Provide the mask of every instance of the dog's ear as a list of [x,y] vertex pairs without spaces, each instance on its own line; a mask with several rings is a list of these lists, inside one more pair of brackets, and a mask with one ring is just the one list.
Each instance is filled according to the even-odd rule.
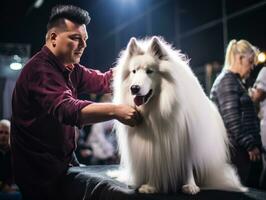
[[151,43],[149,48],[149,52],[153,54],[155,56],[162,60],[162,59],[166,59],[166,55],[163,48],[162,47],[160,43],[160,41],[158,37],[154,36],[153,38],[152,36]]
[[130,56],[136,55],[140,55],[144,53],[142,51],[137,44],[136,38],[134,37],[132,37],[129,42],[127,48]]

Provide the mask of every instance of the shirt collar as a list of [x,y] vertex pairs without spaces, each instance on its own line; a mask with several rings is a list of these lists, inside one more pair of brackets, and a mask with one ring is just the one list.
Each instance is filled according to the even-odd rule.
[[60,61],[51,51],[48,47],[44,45],[41,50],[44,54],[46,54],[49,58],[53,59],[52,60],[60,70],[64,73],[69,73],[73,71],[75,66],[74,64],[66,66],[63,65]]

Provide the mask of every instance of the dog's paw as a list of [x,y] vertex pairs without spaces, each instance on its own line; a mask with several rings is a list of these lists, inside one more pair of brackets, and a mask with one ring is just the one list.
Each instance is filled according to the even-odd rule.
[[240,186],[240,191],[243,192],[249,192],[249,189],[246,187],[242,186],[241,188]]
[[147,194],[154,193],[158,192],[156,188],[152,186],[147,184],[142,184],[144,185],[140,185],[142,186],[137,190],[141,193],[146,193]]
[[191,195],[197,194],[200,190],[200,189],[197,185],[193,184],[186,184],[188,185],[183,185],[182,188],[182,192],[188,194],[193,194]]

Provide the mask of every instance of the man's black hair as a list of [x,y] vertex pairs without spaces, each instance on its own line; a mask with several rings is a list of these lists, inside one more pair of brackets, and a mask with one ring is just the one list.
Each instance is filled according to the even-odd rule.
[[58,5],[54,7],[53,7],[51,11],[51,13],[47,26],[47,30],[51,30],[50,29],[59,25],[62,23],[62,19],[67,19],[75,23],[82,24],[80,25],[85,24],[85,25],[89,24],[91,18],[90,17],[88,12],[76,6],[70,5]]

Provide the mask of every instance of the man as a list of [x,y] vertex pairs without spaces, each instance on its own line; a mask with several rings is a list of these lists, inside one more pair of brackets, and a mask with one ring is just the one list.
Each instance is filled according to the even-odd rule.
[[9,135],[10,137],[10,122],[7,120],[1,120],[0,123],[0,164],[1,168],[0,173],[0,191],[8,191],[11,189],[12,179],[11,165],[10,148]]
[[12,199],[10,200],[20,199],[21,197],[19,192],[17,192],[14,184],[12,171],[11,162],[10,141],[10,121],[5,119],[1,120],[0,121],[0,170],[0,199]]
[[60,184],[60,180],[65,174],[69,166],[73,165],[73,153],[76,147],[74,126],[81,127],[86,124],[116,119],[127,125],[134,126],[140,121],[140,117],[138,113],[134,108],[124,105],[117,105],[110,103],[95,103],[87,101],[78,100],[77,95],[81,93],[105,93],[110,92],[110,81],[112,77],[112,70],[103,74],[97,71],[86,68],[78,64],[86,46],[87,35],[86,26],[90,20],[88,12],[77,7],[69,5],[53,7],[47,27],[46,42],[45,46],[25,65],[18,79],[14,90],[12,104],[13,113],[12,116],[11,141],[15,174],[15,179],[25,199],[55,199]]

